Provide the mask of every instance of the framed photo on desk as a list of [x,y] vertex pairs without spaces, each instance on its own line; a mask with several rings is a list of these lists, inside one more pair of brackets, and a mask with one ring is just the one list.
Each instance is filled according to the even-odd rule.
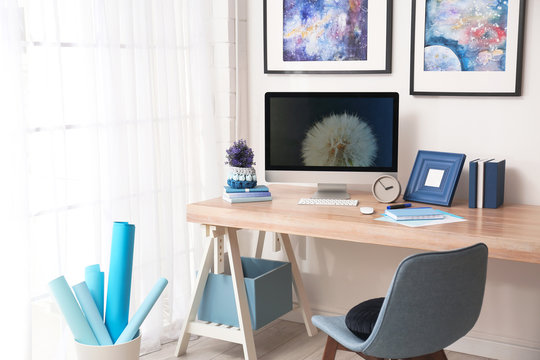
[[465,160],[465,154],[429,151],[419,150],[403,197],[406,201],[413,201],[433,204],[447,206],[451,205]]

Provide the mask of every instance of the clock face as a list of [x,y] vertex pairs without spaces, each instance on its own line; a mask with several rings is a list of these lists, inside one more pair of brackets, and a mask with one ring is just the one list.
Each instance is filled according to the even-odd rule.
[[388,175],[383,175],[376,179],[372,187],[372,192],[374,196],[379,202],[388,203],[392,202],[398,199],[401,192],[401,188],[400,184],[398,180],[392,176]]

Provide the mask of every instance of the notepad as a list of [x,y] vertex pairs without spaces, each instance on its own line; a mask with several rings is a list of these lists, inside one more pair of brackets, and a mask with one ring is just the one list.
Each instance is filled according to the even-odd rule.
[[437,219],[444,219],[444,214],[430,207],[424,207],[422,208],[416,208],[394,209],[387,209],[384,213],[393,219],[398,221],[405,220],[414,220]]

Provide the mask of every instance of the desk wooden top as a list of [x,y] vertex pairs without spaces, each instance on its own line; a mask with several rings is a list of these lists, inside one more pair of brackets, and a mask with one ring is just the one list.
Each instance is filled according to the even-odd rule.
[[[489,257],[493,258],[532,263],[540,263],[540,206],[506,204],[497,209],[470,209],[465,201],[454,201],[452,208],[432,206],[463,217],[468,221],[412,228],[392,223],[374,220],[384,212],[386,205],[377,202],[369,192],[350,192],[351,198],[359,200],[359,206],[321,206],[297,205],[298,200],[303,197],[310,197],[316,188],[284,185],[270,185],[273,201],[231,204],[220,198],[189,204],[187,208],[187,221],[196,223],[257,230],[389,246],[439,251],[463,247],[480,242],[485,243],[489,249]],[[359,210],[360,206],[372,206],[375,210],[374,215],[362,215]]]

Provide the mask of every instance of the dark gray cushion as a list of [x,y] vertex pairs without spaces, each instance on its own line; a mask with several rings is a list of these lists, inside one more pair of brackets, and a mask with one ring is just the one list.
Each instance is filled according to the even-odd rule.
[[368,300],[361,303],[352,308],[347,314],[345,318],[345,323],[348,329],[362,340],[366,340],[373,330],[385,298],[381,297]]

